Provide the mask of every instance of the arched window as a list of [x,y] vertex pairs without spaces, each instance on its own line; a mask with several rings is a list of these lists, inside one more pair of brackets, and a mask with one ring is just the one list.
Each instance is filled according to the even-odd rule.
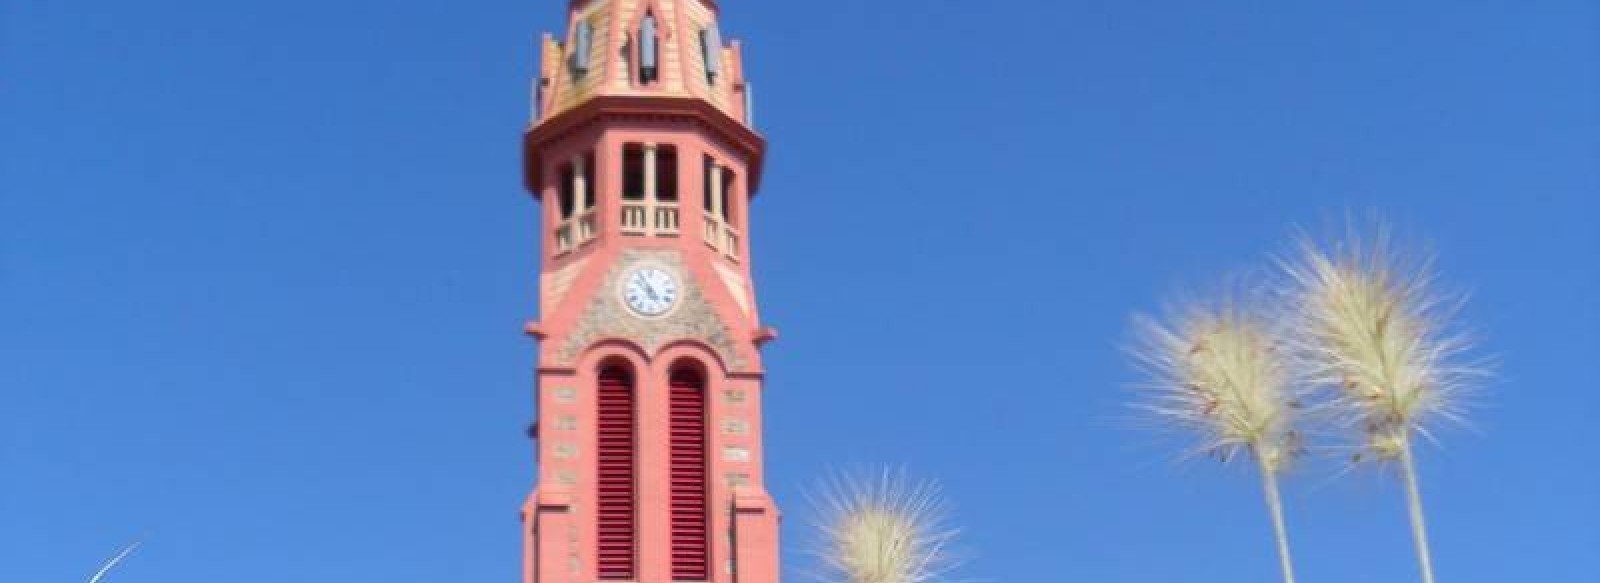
[[605,581],[629,581],[636,579],[636,453],[635,396],[633,376],[627,368],[609,364],[599,372],[597,386],[597,492],[597,563],[599,579]]
[[681,365],[673,370],[669,378],[671,507],[670,516],[671,577],[673,581],[707,581],[710,573],[710,559],[707,451],[708,447],[705,375],[696,367]]

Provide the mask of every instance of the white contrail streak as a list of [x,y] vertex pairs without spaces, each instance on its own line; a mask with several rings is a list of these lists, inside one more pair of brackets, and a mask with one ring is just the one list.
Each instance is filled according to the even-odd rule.
[[142,541],[135,541],[124,548],[101,567],[88,581],[88,583],[99,583],[106,573],[112,569],[137,548],[141,545]]

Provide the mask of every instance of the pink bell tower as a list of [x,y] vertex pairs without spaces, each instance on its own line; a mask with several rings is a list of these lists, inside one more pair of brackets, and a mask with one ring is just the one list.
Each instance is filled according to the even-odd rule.
[[546,34],[534,99],[534,120],[524,136],[525,183],[541,208],[540,315],[526,330],[539,341],[536,438],[537,484],[524,506],[524,583],[777,583],[778,513],[763,483],[761,345],[776,335],[761,324],[751,278],[748,209],[760,179],[766,142],[752,129],[750,103],[739,43],[724,44],[717,24],[718,8],[714,0],[571,0],[564,43]]

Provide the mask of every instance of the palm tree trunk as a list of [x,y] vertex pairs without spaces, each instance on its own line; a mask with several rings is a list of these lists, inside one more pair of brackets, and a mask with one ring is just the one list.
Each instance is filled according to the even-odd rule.
[[1285,583],[1291,583],[1295,581],[1287,535],[1283,510],[1278,484],[1276,471],[1263,456],[1258,453],[1257,457],[1266,501],[1274,528],[1278,554]]
[[1401,441],[1401,458],[1403,474],[1407,493],[1411,527],[1422,577],[1423,583],[1434,583],[1433,570],[1417,475],[1409,436]]

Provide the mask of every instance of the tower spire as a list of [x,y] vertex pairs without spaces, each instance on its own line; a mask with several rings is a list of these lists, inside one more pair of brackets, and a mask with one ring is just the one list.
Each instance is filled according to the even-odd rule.
[[602,96],[645,96],[702,99],[741,124],[747,122],[746,82],[743,76],[741,47],[738,43],[726,44],[722,38],[715,4],[706,0],[577,0],[570,3],[567,43],[546,34],[539,82],[544,89],[537,109],[548,118]]
[[745,76],[742,46],[738,41],[726,42],[719,24],[716,4],[708,0],[575,0],[569,4],[566,41],[549,34],[543,36],[539,75],[533,95],[533,118],[525,141],[526,185],[537,197],[543,168],[533,160],[552,135],[568,130],[574,122],[590,119],[600,111],[639,113],[670,110],[703,117],[726,141],[750,155],[750,192],[759,190],[766,144],[753,127],[753,88]]

